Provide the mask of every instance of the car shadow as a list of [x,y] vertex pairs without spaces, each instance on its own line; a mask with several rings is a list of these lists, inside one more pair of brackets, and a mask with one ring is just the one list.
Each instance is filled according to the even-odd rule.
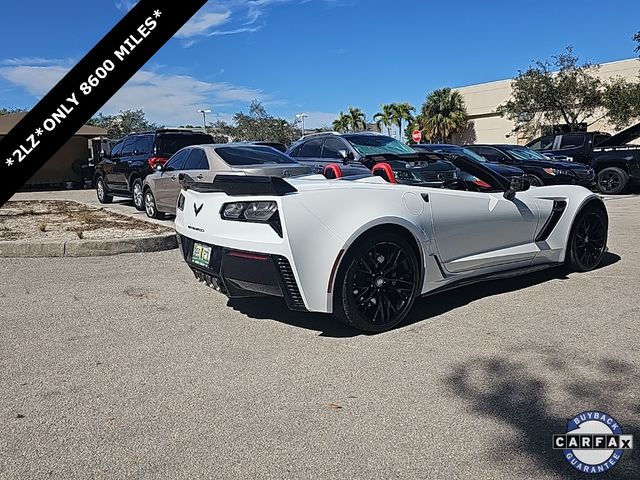
[[[625,361],[602,358],[592,354],[588,345],[583,348],[564,345],[533,345],[508,348],[504,355],[480,356],[457,364],[443,380],[446,388],[453,396],[461,400],[474,415],[500,422],[515,433],[500,437],[491,442],[490,460],[508,467],[519,457],[533,464],[540,477],[552,475],[562,478],[593,478],[593,475],[582,475],[570,467],[560,451],[552,449],[552,435],[565,433],[568,419],[584,411],[591,410],[603,411],[619,421],[625,434],[633,434],[636,438],[640,429],[640,402],[633,396],[640,377],[640,373],[634,365]],[[637,479],[640,468],[640,456],[632,450],[624,453],[619,463],[601,478]],[[497,433],[504,430],[497,427]]]
[[[482,298],[523,289],[555,279],[567,279],[567,270],[561,267],[557,267],[525,275],[505,279],[482,282],[417,299],[411,312],[398,328],[404,327],[426,320],[471,303]],[[363,335],[381,335],[362,332],[342,323],[326,314],[317,313],[297,312],[289,310],[282,298],[272,297],[261,297],[244,299],[230,299],[226,305],[254,320],[272,320],[297,327],[320,332],[320,336],[339,338],[345,338]],[[607,252],[598,270],[616,263],[621,259],[618,255]]]

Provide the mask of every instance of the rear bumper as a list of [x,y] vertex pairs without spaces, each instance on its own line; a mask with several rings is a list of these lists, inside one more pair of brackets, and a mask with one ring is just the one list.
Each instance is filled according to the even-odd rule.
[[199,242],[197,243],[211,247],[211,255],[208,265],[204,266],[192,262],[194,239],[178,234],[177,238],[181,254],[198,280],[217,290],[231,298],[241,298],[263,296],[276,296],[283,297],[289,309],[299,311],[307,311],[288,258],[279,255],[242,251]]

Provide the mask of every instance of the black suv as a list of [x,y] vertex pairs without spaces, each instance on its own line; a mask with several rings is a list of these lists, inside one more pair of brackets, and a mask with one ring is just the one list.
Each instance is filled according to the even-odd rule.
[[97,165],[94,177],[98,200],[102,203],[109,203],[113,200],[113,196],[132,198],[135,208],[141,211],[144,210],[143,191],[143,182],[146,176],[154,171],[155,165],[165,163],[175,153],[182,148],[193,145],[213,143],[213,136],[200,131],[176,129],[161,129],[154,132],[141,133],[128,135],[116,143],[109,154],[104,154],[101,162]]
[[341,134],[331,132],[327,133],[315,134],[304,137],[289,148],[287,154],[303,165],[311,166],[317,172],[334,179],[330,165],[339,168],[342,176],[349,176],[374,173],[381,176],[391,183],[397,183],[430,186],[442,186],[445,182],[457,179],[459,171],[451,162],[445,160],[443,156],[433,152],[417,152],[408,146],[391,137],[371,132]]

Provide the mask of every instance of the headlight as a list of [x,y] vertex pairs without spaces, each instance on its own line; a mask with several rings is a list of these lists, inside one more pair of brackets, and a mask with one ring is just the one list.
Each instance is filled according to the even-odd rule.
[[572,171],[564,169],[550,168],[545,168],[543,169],[547,174],[555,176],[558,175],[573,176],[573,175]]
[[277,203],[272,201],[260,201],[258,202],[237,202],[224,204],[221,210],[221,215],[223,219],[255,222],[268,222],[277,212]]
[[183,211],[184,211],[185,200],[185,196],[181,193],[180,193],[178,198],[177,205],[178,210]]

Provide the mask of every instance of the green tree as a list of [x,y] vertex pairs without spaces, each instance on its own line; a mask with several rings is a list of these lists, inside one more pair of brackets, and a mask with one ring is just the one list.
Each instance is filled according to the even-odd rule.
[[349,107],[347,114],[349,121],[349,127],[353,132],[362,131],[366,131],[366,116],[364,112],[359,108]]
[[143,109],[137,110],[120,110],[117,115],[105,115],[101,113],[97,116],[91,119],[87,124],[102,128],[107,131],[107,136],[114,139],[121,138],[128,134],[138,132],[154,130],[162,127],[147,120]]
[[391,127],[394,123],[394,112],[392,104],[381,104],[381,111],[375,114],[373,118],[381,132],[383,127],[387,128],[387,133],[390,137],[391,133]]
[[271,141],[289,144],[300,135],[298,130],[290,123],[284,119],[275,117],[268,113],[262,104],[255,99],[249,106],[249,113],[239,112],[234,115],[232,124],[219,120],[212,124],[209,130],[215,137],[230,139],[233,141]]
[[0,116],[15,113],[27,112],[28,110],[27,109],[17,108],[12,108],[0,107]]
[[402,138],[402,132],[403,122],[406,121],[409,123],[414,120],[413,113],[416,109],[408,103],[404,102],[405,103],[392,103],[390,106],[391,117],[394,124],[398,126],[398,138]]
[[464,100],[460,92],[455,91],[448,87],[435,90],[428,95],[421,108],[421,112],[418,118],[418,124],[424,135],[432,141],[446,142],[452,134],[462,132],[467,125],[468,117]]
[[332,122],[332,126],[333,130],[338,131],[336,132],[344,133],[348,132],[350,125],[349,117],[345,113],[341,111],[336,119]]
[[510,99],[498,107],[497,112],[515,123],[515,130],[534,135],[542,124],[555,124],[564,123],[572,131],[577,130],[603,106],[603,83],[597,75],[599,65],[586,62],[581,64],[574,54],[571,47],[567,47],[563,53],[552,57],[552,61],[536,61],[525,71],[518,74],[512,83],[512,94]]

